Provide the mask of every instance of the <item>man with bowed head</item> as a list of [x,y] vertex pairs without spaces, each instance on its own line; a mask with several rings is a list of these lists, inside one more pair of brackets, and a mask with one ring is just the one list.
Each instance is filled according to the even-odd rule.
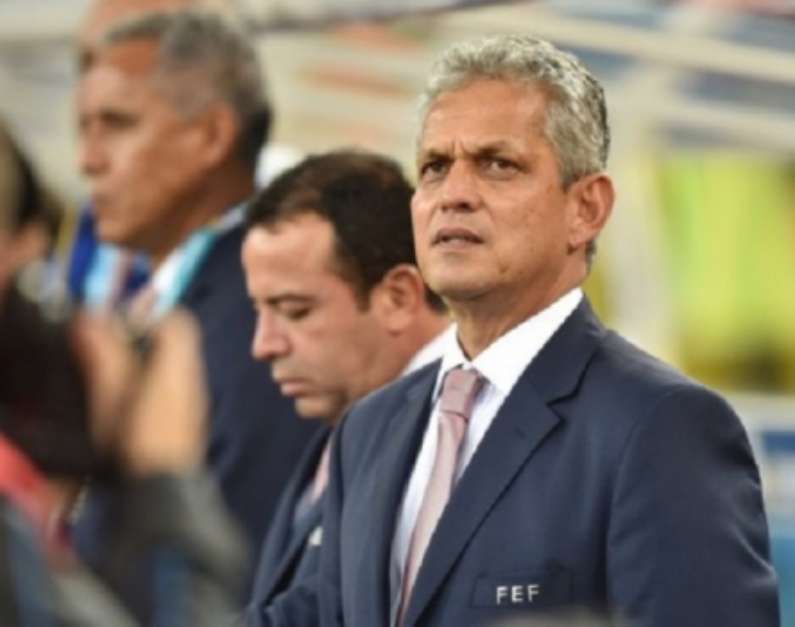
[[[249,627],[275,623],[295,605],[295,589],[314,578],[323,537],[322,498],[326,483],[329,434],[351,403],[401,375],[437,359],[448,336],[449,319],[440,298],[428,291],[416,266],[410,213],[411,187],[396,164],[385,157],[364,151],[342,150],[309,157],[277,178],[252,203],[248,212],[248,229],[242,252],[248,290],[258,316],[252,343],[253,356],[271,363],[273,375],[284,394],[293,398],[298,412],[305,419],[324,422],[329,428],[320,432],[297,465],[283,496],[262,550],[252,597],[245,617]],[[313,625],[314,617],[304,617],[293,624]]]
[[628,343],[598,320],[579,288],[589,272],[595,241],[611,213],[615,191],[605,169],[610,136],[602,87],[577,59],[546,42],[523,36],[495,36],[452,46],[435,65],[424,94],[417,158],[418,183],[411,207],[418,264],[428,285],[443,298],[457,325],[457,341],[449,344],[440,362],[400,380],[357,403],[338,427],[331,455],[318,590],[323,624],[356,627],[481,625],[523,620],[573,608],[607,614],[644,627],[773,627],[778,624],[776,579],[768,555],[768,534],[757,467],[740,421],[722,398]]

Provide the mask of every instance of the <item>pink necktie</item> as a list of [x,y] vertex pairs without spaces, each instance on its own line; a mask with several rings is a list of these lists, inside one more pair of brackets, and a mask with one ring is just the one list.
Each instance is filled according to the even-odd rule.
[[396,625],[401,625],[419,568],[433,532],[445,506],[448,501],[453,485],[459,451],[475,399],[485,381],[476,371],[457,368],[447,373],[443,384],[439,405],[439,422],[438,441],[434,463],[412,535],[401,584],[401,596]]
[[312,503],[317,502],[322,495],[328,483],[329,471],[329,460],[330,454],[331,436],[329,436],[320,457],[311,486],[310,497]]

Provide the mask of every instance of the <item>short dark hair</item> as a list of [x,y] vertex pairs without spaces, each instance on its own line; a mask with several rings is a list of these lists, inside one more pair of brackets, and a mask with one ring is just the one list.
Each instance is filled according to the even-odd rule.
[[[372,288],[379,283],[390,269],[402,263],[416,264],[410,207],[413,189],[396,162],[384,156],[360,150],[344,149],[308,157],[276,178],[249,204],[246,221],[248,229],[260,226],[268,227],[304,214],[315,214],[329,221],[333,228],[335,256],[341,275],[352,287],[365,306]],[[443,310],[444,306],[440,298],[426,287],[426,300],[434,309]]]

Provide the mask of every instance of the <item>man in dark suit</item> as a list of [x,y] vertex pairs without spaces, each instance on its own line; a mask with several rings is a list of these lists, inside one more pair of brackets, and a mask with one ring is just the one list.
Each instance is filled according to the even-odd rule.
[[301,416],[327,425],[301,458],[285,491],[263,547],[245,623],[251,627],[277,620],[290,602],[292,585],[315,577],[322,538],[321,498],[327,479],[328,433],[351,403],[402,374],[436,360],[450,339],[448,315],[438,297],[427,290],[416,266],[410,212],[412,189],[395,162],[371,153],[345,150],[309,157],[274,180],[249,206],[243,260],[248,290],[257,311],[257,325],[252,344],[254,357],[271,362],[273,375],[285,395],[292,397]]
[[600,324],[579,288],[588,273],[594,242],[611,213],[614,187],[604,171],[610,140],[602,87],[574,57],[524,35],[488,38],[451,47],[435,66],[424,97],[417,158],[418,186],[411,205],[418,262],[428,286],[442,296],[457,323],[457,340],[438,362],[358,402],[337,429],[332,449],[318,590],[323,624],[351,627],[470,626],[522,621],[575,608],[620,617],[643,627],[773,627],[778,625],[776,578],[769,562],[767,529],[758,472],[744,429],[722,398],[638,349]]
[[259,547],[293,463],[316,428],[311,424],[297,420],[291,402],[282,396],[272,380],[267,365],[254,361],[248,349],[254,330],[254,314],[247,296],[239,254],[243,237],[242,216],[245,202],[254,193],[254,169],[261,146],[266,138],[271,115],[261,81],[261,69],[254,50],[244,36],[217,15],[186,11],[140,15],[111,28],[95,47],[78,86],[80,165],[89,181],[98,236],[104,241],[146,253],[153,266],[153,278],[134,307],[142,318],[155,318],[179,302],[194,313],[201,328],[204,363],[212,402],[206,461],[218,480],[227,506],[246,532],[252,547]]

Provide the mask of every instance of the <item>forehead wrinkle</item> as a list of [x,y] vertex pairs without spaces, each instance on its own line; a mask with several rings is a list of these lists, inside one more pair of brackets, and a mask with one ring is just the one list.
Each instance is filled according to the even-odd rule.
[[99,60],[80,78],[78,86],[78,103],[101,103],[106,108],[127,108],[146,99],[148,92],[157,95],[152,82],[152,74],[143,70],[134,63],[130,65],[123,56],[106,56]]
[[[440,102],[484,83],[502,84],[512,91],[518,92],[519,97],[516,102],[517,113],[526,119],[528,131],[537,133],[545,137],[549,107],[557,101],[558,97],[550,87],[542,82],[534,80],[527,80],[510,77],[494,77],[478,76],[457,85],[453,88],[440,92],[429,105],[427,109],[416,138],[416,144],[420,150],[427,135],[429,122],[439,110]],[[471,117],[473,112],[469,110],[466,114],[459,112],[454,113],[456,117]],[[452,114],[447,112],[444,117],[448,117]],[[493,111],[488,108],[488,114]]]
[[140,38],[107,44],[99,50],[94,67],[109,65],[116,68],[127,76],[141,78],[152,76],[157,65],[159,50],[156,40]]

